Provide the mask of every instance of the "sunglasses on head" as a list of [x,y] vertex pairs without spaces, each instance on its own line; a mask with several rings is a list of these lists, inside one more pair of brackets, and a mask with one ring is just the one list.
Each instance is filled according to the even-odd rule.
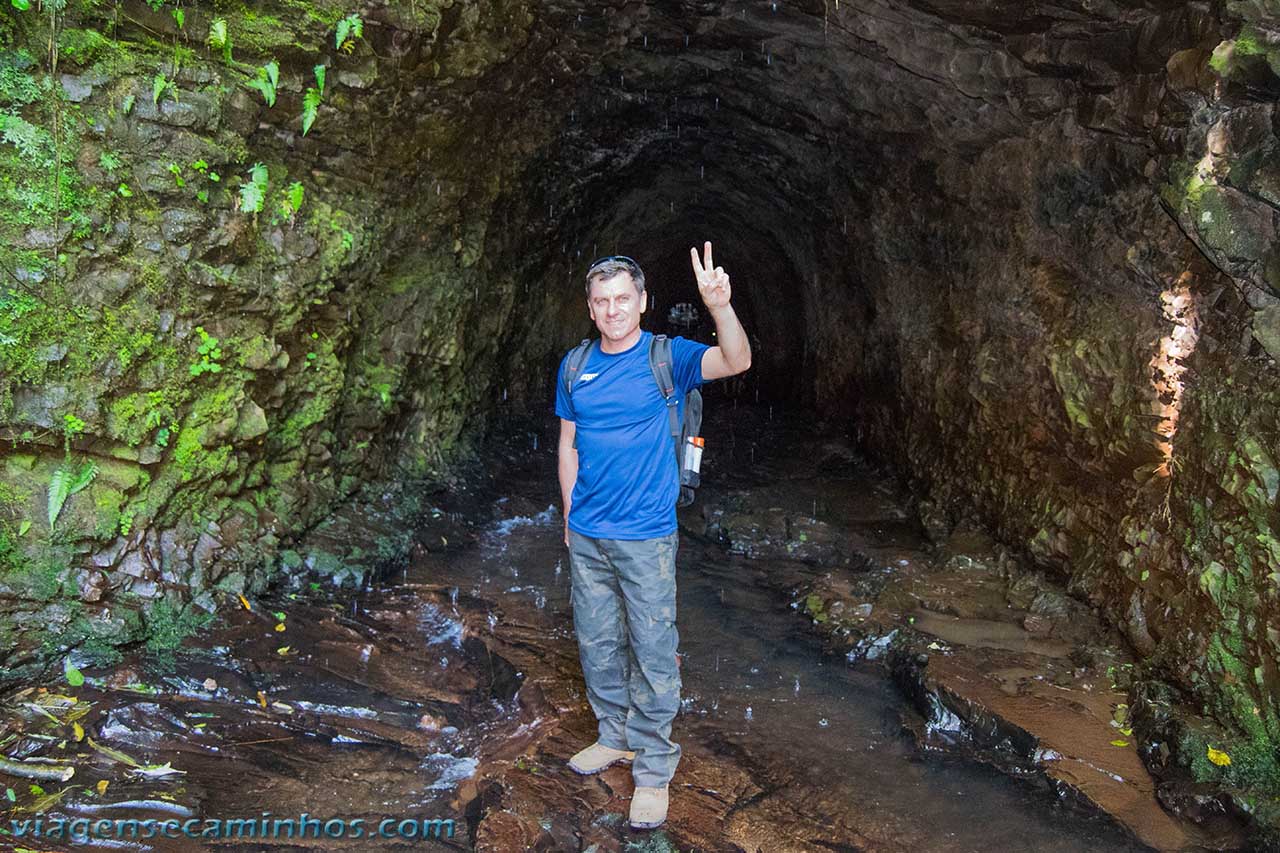
[[588,269],[592,269],[604,263],[616,261],[621,261],[637,267],[639,266],[635,260],[626,256],[614,255],[600,258],[592,263]]

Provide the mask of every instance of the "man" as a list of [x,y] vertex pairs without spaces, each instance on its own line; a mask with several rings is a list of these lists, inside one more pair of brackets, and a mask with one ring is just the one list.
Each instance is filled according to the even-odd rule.
[[[586,274],[588,312],[600,333],[568,394],[563,381],[568,357],[560,363],[555,410],[560,418],[559,475],[565,518],[564,537],[570,552],[574,621],[589,702],[598,720],[598,740],[572,757],[570,767],[583,775],[598,772],[621,760],[631,760],[635,791],[629,816],[633,828],[655,828],[666,820],[669,784],[682,751],[669,737],[679,703],[680,680],[677,662],[675,557],[678,543],[676,512],[680,481],[666,405],[649,366],[650,334],[639,329],[646,302],[644,274],[635,260],[615,255],[595,262]],[[705,242],[703,260],[692,247],[691,260],[701,297],[716,326],[718,346],[710,346],[676,336],[671,343],[672,371],[681,419],[684,395],[704,381],[735,375],[749,369],[751,358],[747,337],[731,306],[729,276],[712,262],[712,243]]]

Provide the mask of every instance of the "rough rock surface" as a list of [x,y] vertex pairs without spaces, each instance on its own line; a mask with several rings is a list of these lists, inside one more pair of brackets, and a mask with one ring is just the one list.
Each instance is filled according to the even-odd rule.
[[[1232,766],[1197,765],[1230,781],[1275,777],[1280,734],[1277,498],[1280,413],[1275,102],[1280,93],[1280,12],[1270,0],[976,3],[947,0],[662,4],[373,2],[356,7],[362,33],[338,36],[349,5],[271,1],[246,9],[125,2],[113,9],[75,2],[53,15],[4,9],[4,188],[3,261],[7,281],[0,305],[0,494],[3,636],[15,638],[20,664],[40,645],[120,638],[121,611],[151,600],[214,604],[207,592],[260,589],[291,539],[369,481],[436,469],[456,451],[466,426],[517,402],[544,403],[557,354],[585,328],[577,281],[586,260],[615,250],[644,255],[658,311],[695,298],[686,266],[690,242],[716,240],[758,354],[747,386],[782,404],[809,404],[846,423],[926,494],[931,526],[941,532],[971,509],[1004,540],[1027,551],[1105,613],[1147,661],[1236,732]],[[93,477],[52,513],[51,483]]]

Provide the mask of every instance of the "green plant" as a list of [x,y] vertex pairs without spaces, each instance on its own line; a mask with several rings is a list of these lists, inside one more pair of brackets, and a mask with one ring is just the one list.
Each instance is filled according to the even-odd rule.
[[96,463],[89,461],[75,474],[65,468],[60,468],[52,475],[49,487],[48,504],[48,521],[50,529],[52,530],[67,498],[87,487],[97,474],[99,469]]
[[318,108],[322,101],[326,74],[326,66],[318,65],[313,68],[317,87],[309,87],[304,94],[302,116],[302,130],[304,137],[311,127],[318,113]]
[[285,189],[280,205],[280,215],[291,223],[302,205],[304,198],[304,188],[300,181],[294,181]]
[[197,349],[201,360],[189,366],[189,371],[192,376],[198,376],[206,372],[218,373],[222,371],[222,366],[217,362],[222,356],[222,349],[218,347],[219,339],[209,335],[201,325],[194,330],[201,336],[201,343]]
[[157,72],[153,78],[152,85],[153,103],[157,105],[164,96],[168,94],[176,101],[178,100],[176,92],[176,83],[168,79],[163,72]]
[[175,607],[165,599],[160,599],[152,608],[146,620],[147,637],[146,648],[153,653],[170,653],[180,647],[185,638],[210,624],[214,618],[213,613],[200,613],[185,607]]
[[255,214],[262,210],[268,187],[269,173],[266,167],[259,162],[250,167],[249,180],[240,186],[240,208],[242,212]]
[[279,68],[278,64],[273,60],[258,68],[256,76],[246,81],[245,85],[261,93],[266,104],[269,108],[274,106],[278,84]]
[[122,164],[120,157],[112,152],[104,151],[100,153],[99,161],[99,165],[106,173],[114,173]]
[[232,41],[228,33],[227,22],[225,18],[217,18],[211,22],[207,40],[208,45],[215,50],[221,50],[225,61],[231,62],[232,58],[231,52],[232,46]]
[[170,163],[168,166],[168,170],[174,177],[176,186],[180,188],[185,187],[185,181],[182,176],[182,169],[177,163]]
[[170,11],[178,28],[183,30],[185,22],[185,12],[180,8],[176,8]]
[[119,532],[121,536],[126,537],[130,534],[137,510],[131,507],[123,511],[120,516],[119,523]]
[[64,415],[63,423],[64,443],[64,451],[70,453],[70,442],[78,435],[83,432],[86,426],[85,422],[72,414],[68,413]]
[[335,47],[349,54],[353,52],[355,47],[354,40],[362,37],[363,25],[361,17],[357,13],[352,13],[339,21],[336,26],[335,39]]

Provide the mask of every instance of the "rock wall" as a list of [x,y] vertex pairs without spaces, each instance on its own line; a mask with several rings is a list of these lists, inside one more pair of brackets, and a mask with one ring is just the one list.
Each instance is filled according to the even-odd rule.
[[[489,232],[496,201],[519,168],[519,149],[537,142],[539,126],[521,127],[508,115],[467,109],[484,89],[519,91],[509,59],[527,46],[529,14],[522,4],[393,3],[359,7],[335,3],[200,4],[71,2],[0,12],[0,192],[5,212],[0,229],[0,576],[0,637],[12,648],[7,676],[70,644],[102,647],[143,635],[139,612],[200,614],[216,608],[215,592],[242,593],[264,585],[290,541],[363,486],[439,472],[490,407],[490,377],[517,298],[514,273],[501,262],[511,235]],[[291,555],[335,569],[335,555]]]
[[[856,350],[816,381],[820,406],[849,415],[867,442],[911,474],[923,494],[924,518],[942,532],[972,506],[1004,538],[1069,579],[1071,589],[1119,625],[1147,664],[1145,675],[1179,684],[1186,699],[1229,726],[1230,766],[1208,761],[1210,734],[1184,729],[1172,747],[1200,777],[1241,784],[1275,784],[1280,726],[1280,641],[1277,393],[1280,387],[1274,254],[1277,198],[1270,187],[1276,78],[1268,59],[1277,18],[1259,4],[1229,4],[1220,19],[1197,4],[1114,20],[1109,40],[1064,27],[1036,39],[1008,33],[999,42],[1026,67],[1057,68],[1052,111],[1017,105],[1028,121],[1020,131],[970,145],[921,145],[886,154],[885,175],[856,209],[858,261],[844,312],[861,320]],[[834,351],[848,331],[843,321],[817,343]]]

